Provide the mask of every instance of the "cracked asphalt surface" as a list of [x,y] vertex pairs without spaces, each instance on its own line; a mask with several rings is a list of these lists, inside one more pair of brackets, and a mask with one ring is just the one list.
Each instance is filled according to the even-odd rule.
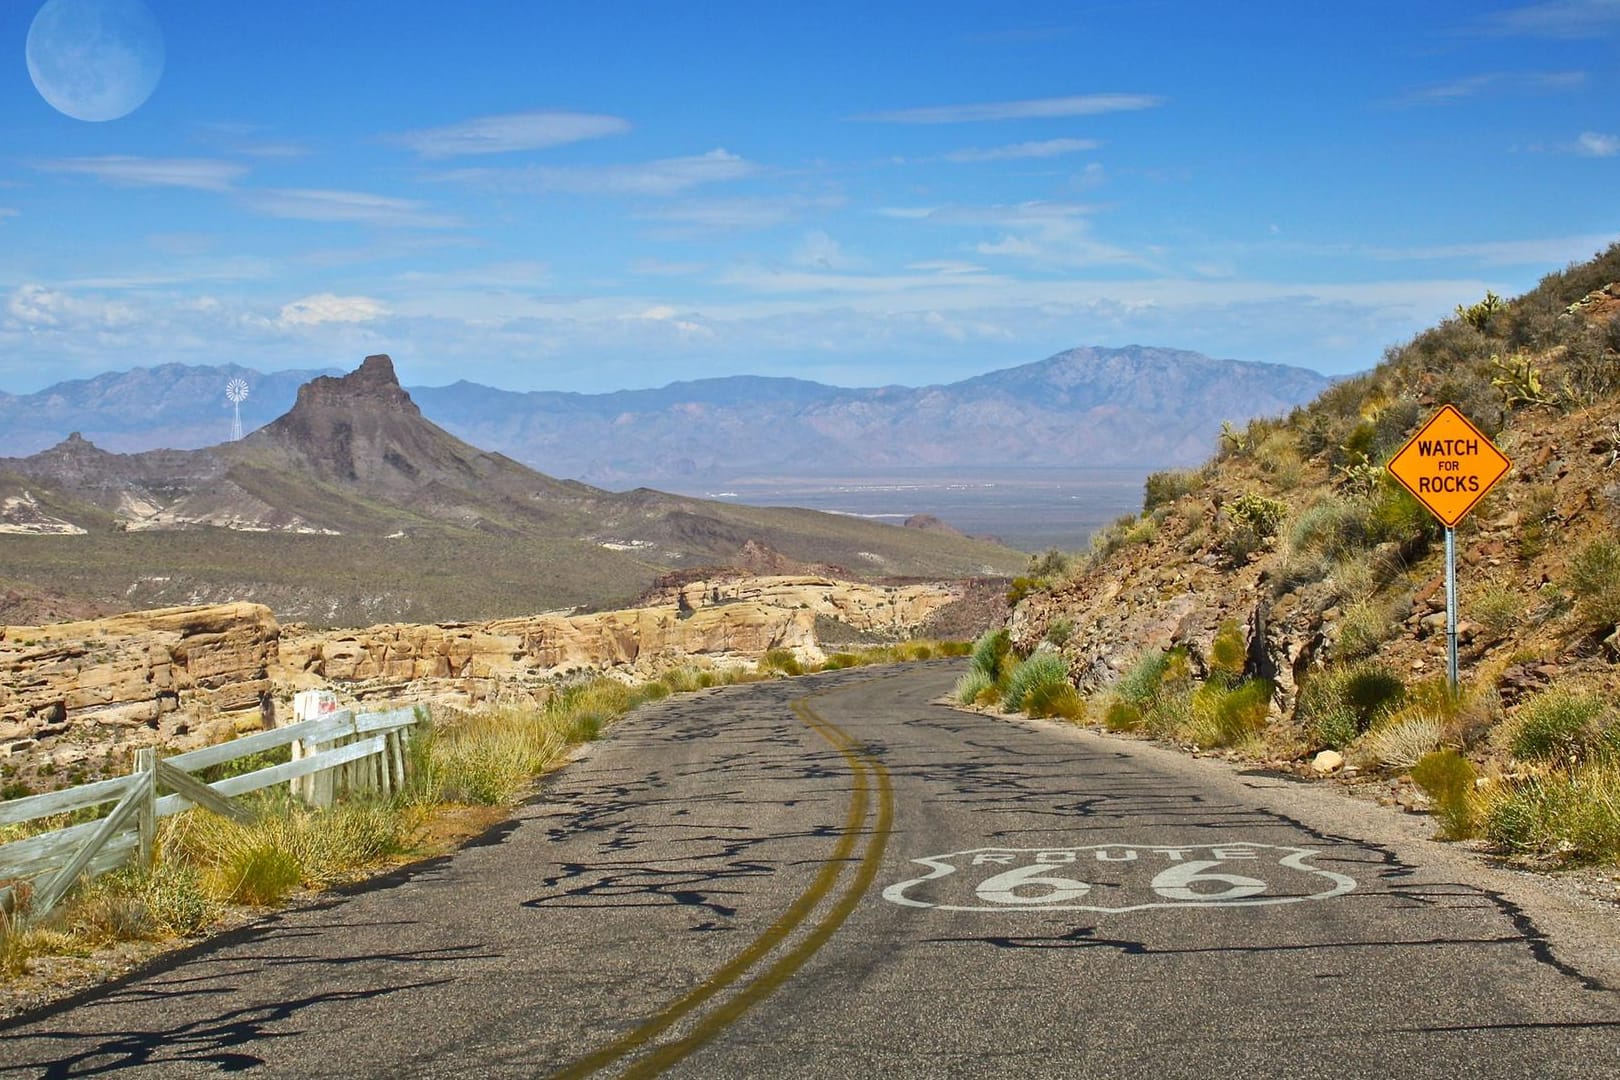
[[1614,910],[1565,898],[1421,837],[1409,821],[1318,789],[1051,724],[994,719],[933,704],[958,675],[960,662],[856,670],[673,697],[631,715],[506,822],[461,850],[197,945],[137,974],[0,1027],[3,1075],[345,1076],[1030,1077],[1591,1077],[1620,1076],[1620,966]]

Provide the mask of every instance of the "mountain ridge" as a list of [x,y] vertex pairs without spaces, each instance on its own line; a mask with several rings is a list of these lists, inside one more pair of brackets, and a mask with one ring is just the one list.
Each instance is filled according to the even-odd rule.
[[458,439],[422,415],[383,354],[345,377],[319,376],[302,388],[288,413],[240,440],[200,449],[111,454],[77,434],[27,458],[0,458],[0,531],[6,531],[8,586],[125,607],[257,598],[282,615],[323,623],[484,618],[629,600],[661,574],[693,567],[739,565],[766,556],[855,578],[888,575],[958,577],[1016,571],[1025,556],[992,543],[812,511],[735,506],[642,488],[622,494],[552,477]]
[[[592,394],[549,390],[511,391],[462,380],[444,386],[409,388],[422,411],[452,434],[551,474],[608,486],[693,485],[736,477],[752,469],[781,473],[958,465],[1187,464],[1207,454],[1223,419],[1239,424],[1255,415],[1284,411],[1313,397],[1332,381],[1307,369],[1212,358],[1191,351],[1142,346],[1107,349],[1087,345],[1045,359],[938,385],[845,388],[795,378],[750,375],[676,381],[659,388]],[[25,397],[0,397],[0,453],[27,454],[54,444],[64,430],[79,430],[113,450],[153,449],[120,413],[118,379],[111,374],[64,384]],[[183,428],[181,421],[233,377],[248,377],[254,388],[244,407],[244,427],[260,427],[264,408],[295,403],[286,372],[264,377],[239,366],[204,368],[164,365],[130,373],[136,410],[155,417],[152,438],[169,433],[182,449],[211,444],[229,427],[223,417]],[[176,380],[178,400],[155,406],[151,393],[162,371]]]

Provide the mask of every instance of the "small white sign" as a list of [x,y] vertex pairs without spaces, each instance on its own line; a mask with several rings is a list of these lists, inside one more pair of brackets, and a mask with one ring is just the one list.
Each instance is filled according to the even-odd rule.
[[911,860],[931,869],[928,874],[887,887],[883,898],[899,905],[953,911],[1090,911],[1116,913],[1154,908],[1257,906],[1330,899],[1352,891],[1357,883],[1349,876],[1307,865],[1317,850],[1238,841],[1213,844],[1163,845],[1112,844],[1040,849],[981,848]]

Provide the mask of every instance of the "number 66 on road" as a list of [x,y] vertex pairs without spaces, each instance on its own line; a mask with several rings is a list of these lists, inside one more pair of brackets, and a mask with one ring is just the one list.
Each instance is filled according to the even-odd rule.
[[1345,875],[1306,864],[1317,850],[1242,842],[1177,846],[1113,844],[1083,847],[1031,849],[981,848],[912,860],[931,869],[927,875],[892,885],[884,891],[884,899],[905,906],[956,911],[1075,910],[1114,912],[1181,906],[1214,907],[1270,905],[1333,898],[1353,890],[1356,881]]

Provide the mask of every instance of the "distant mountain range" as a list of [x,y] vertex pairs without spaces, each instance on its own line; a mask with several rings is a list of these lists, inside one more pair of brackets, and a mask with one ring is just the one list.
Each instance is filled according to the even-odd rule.
[[[663,388],[598,394],[506,391],[469,382],[409,390],[425,414],[455,436],[551,474],[614,487],[645,485],[680,487],[759,475],[804,475],[913,467],[1122,465],[1149,467],[1196,463],[1210,454],[1221,422],[1284,412],[1315,397],[1331,380],[1303,368],[1212,358],[1185,350],[1131,346],[1118,349],[1076,348],[1036,362],[945,385],[848,389],[797,379],[742,376],[673,383]],[[191,448],[219,443],[230,430],[230,409],[222,390],[231,377],[246,379],[252,388],[242,412],[247,431],[291,408],[298,386],[316,372],[259,373],[234,365],[201,367],[172,364],[59,384],[36,394],[0,397],[0,454],[26,455],[55,444],[70,430],[110,449]]]
[[0,460],[0,529],[4,558],[2,586],[117,608],[239,599],[267,602],[280,616],[328,624],[492,618],[581,605],[626,603],[667,571],[718,565],[778,571],[833,568],[850,576],[960,577],[1016,571],[1027,559],[1015,550],[934,528],[902,528],[835,514],[721,504],[641,488],[621,494],[545,475],[504,456],[468,444],[423,417],[386,356],[372,356],[348,376],[320,376],[298,388],[291,410],[240,440],[205,448],[114,454],[75,433],[43,452]]

